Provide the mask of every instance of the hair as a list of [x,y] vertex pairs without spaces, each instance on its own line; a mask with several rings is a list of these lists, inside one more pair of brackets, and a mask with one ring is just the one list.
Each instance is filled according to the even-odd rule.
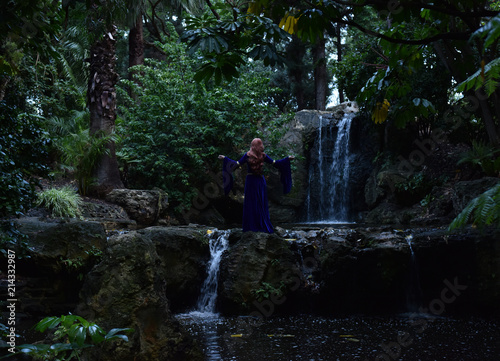
[[258,175],[262,174],[262,170],[265,156],[264,150],[264,146],[262,141],[260,138],[256,138],[251,141],[250,150],[246,153],[249,157],[249,162],[250,168],[253,173]]

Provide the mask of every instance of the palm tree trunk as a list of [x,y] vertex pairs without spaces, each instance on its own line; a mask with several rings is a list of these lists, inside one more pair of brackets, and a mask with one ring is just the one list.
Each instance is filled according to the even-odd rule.
[[314,46],[313,49],[314,74],[315,90],[315,106],[316,110],[325,110],[326,106],[327,89],[328,85],[327,76],[326,60],[325,39],[321,37]]
[[[111,135],[115,129],[116,109],[116,95],[115,86],[118,79],[118,75],[115,68],[115,33],[116,29],[113,26],[101,39],[96,41],[91,47],[90,60],[90,72],[87,95],[90,114],[90,133],[96,136],[104,136]],[[100,195],[105,194],[115,188],[124,188],[120,177],[114,142],[112,139],[107,145],[108,152],[103,155],[95,170],[96,186],[92,189]]]

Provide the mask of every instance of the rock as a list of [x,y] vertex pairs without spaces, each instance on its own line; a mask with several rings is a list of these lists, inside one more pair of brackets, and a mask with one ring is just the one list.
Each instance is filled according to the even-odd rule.
[[300,282],[299,278],[300,272],[296,264],[295,256],[285,240],[274,234],[251,232],[244,232],[239,239],[229,249],[223,256],[220,273],[218,305],[224,312],[229,314],[240,313],[260,312],[262,314],[270,310],[260,309],[263,301],[279,303],[284,301],[286,297]]
[[73,311],[78,301],[77,295],[82,284],[83,275],[87,273],[98,260],[106,244],[106,235],[103,225],[97,222],[89,222],[75,219],[67,221],[59,219],[42,220],[32,217],[16,219],[17,229],[28,237],[24,247],[16,249],[16,295],[20,300],[18,311],[33,316],[66,314]]
[[123,208],[117,204],[113,204],[99,200],[87,198],[84,198],[81,208],[82,212],[82,217],[87,220],[102,223],[106,230],[127,229],[136,229],[137,225],[136,221],[131,219]]
[[168,199],[166,193],[160,190],[141,190],[119,189],[114,189],[106,195],[106,201],[117,204],[124,208],[130,218],[134,220],[141,226],[150,226],[154,224],[162,217],[166,215],[166,211],[168,206]]
[[[104,350],[100,351],[100,360],[174,360],[203,360],[202,354],[188,335],[183,332],[178,323],[171,315],[166,294],[167,282],[165,276],[168,271],[162,267],[162,261],[157,252],[155,243],[143,234],[136,231],[111,237],[102,261],[88,274],[81,292],[81,302],[76,313],[95,322],[105,329],[128,327],[134,328],[135,332],[129,337],[129,341],[105,345]],[[94,359],[97,355],[91,355],[89,359]]]
[[188,227],[149,227],[138,231],[138,236],[144,239],[151,241],[154,245],[159,258],[159,263],[158,267],[164,270],[163,276],[165,281],[165,292],[172,312],[184,312],[188,311],[185,307],[191,307],[196,304],[203,283],[206,277],[206,268],[210,255],[208,244],[208,240],[206,236],[207,231],[206,227],[199,227],[192,226]]

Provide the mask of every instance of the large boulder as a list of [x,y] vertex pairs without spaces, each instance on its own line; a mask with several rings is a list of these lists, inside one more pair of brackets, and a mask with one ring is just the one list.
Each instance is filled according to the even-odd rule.
[[168,205],[168,198],[166,193],[160,190],[144,190],[122,189],[114,189],[106,195],[106,201],[119,205],[124,208],[129,217],[137,222],[141,226],[143,227],[152,225],[159,221],[166,213]]
[[[135,330],[127,342],[114,343],[106,346],[104,351],[100,352],[100,360],[178,360],[202,360],[201,353],[189,336],[183,332],[179,324],[172,316],[166,294],[167,283],[165,275],[169,271],[162,267],[162,261],[157,252],[156,245],[152,240],[137,231],[110,237],[103,259],[87,276],[81,292],[81,302],[76,313],[95,322],[105,329],[117,327],[131,328]],[[89,359],[94,359],[95,355],[91,355]]]
[[45,315],[56,315],[72,312],[78,302],[78,293],[82,284],[82,278],[98,261],[106,244],[106,234],[103,225],[97,222],[89,222],[76,219],[68,220],[57,219],[43,220],[36,217],[25,217],[13,221],[19,233],[25,235],[24,242],[18,242],[17,247],[13,249],[16,253],[16,297],[21,300],[18,307],[19,315],[26,317],[37,317]]
[[144,239],[150,241],[154,244],[160,263],[158,267],[164,270],[163,275],[165,283],[165,293],[170,305],[171,312],[184,312],[194,305],[200,294],[201,287],[207,275],[206,267],[210,257],[210,253],[208,244],[207,231],[206,227],[161,227],[150,227],[138,231],[136,235]]
[[255,232],[238,232],[230,236],[231,247],[223,256],[220,273],[218,307],[226,313],[243,313],[260,312],[264,317],[269,310],[262,309],[263,305],[272,302],[278,304],[284,302],[288,294],[299,286],[301,273],[298,267],[296,256],[290,249],[286,240],[275,234],[271,234]]

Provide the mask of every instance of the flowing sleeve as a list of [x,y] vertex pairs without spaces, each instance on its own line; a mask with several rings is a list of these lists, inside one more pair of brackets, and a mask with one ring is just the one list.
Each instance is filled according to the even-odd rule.
[[232,160],[226,156],[223,160],[223,167],[222,171],[223,179],[223,186],[225,195],[228,195],[233,187],[234,183],[233,172],[246,160],[245,155],[238,161]]
[[286,194],[290,192],[292,187],[291,165],[289,157],[287,157],[280,160],[275,160],[273,163],[274,167],[278,169],[280,173],[280,180],[283,186],[283,193]]

